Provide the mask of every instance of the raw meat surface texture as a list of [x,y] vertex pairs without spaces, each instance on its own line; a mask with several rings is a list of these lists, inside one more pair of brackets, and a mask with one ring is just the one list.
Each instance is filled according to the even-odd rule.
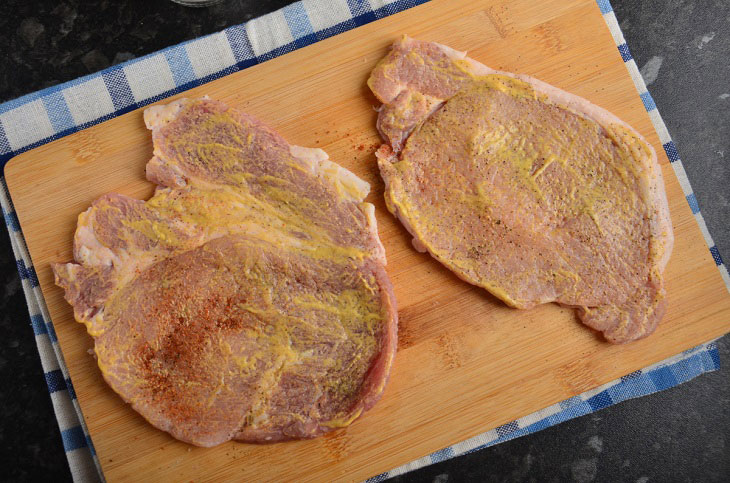
[[269,442],[312,437],[347,425],[376,403],[384,389],[396,350],[397,313],[392,288],[385,271],[385,253],[378,238],[372,205],[363,201],[369,190],[368,184],[329,160],[323,150],[292,146],[261,122],[220,102],[205,98],[193,100],[184,99],[145,110],[145,121],[152,134],[155,154],[146,166],[147,178],[159,186],[147,202],[114,193],[100,197],[79,218],[74,240],[74,263],[54,264],[56,283],[63,288],[78,321],[84,323],[95,342],[95,353],[104,378],[118,394],[153,425],[188,443],[209,447],[233,439],[250,442]]
[[426,251],[467,282],[483,287],[512,307],[527,309],[550,301],[575,308],[583,323],[603,333],[608,342],[623,343],[652,334],[666,307],[663,272],[673,247],[673,235],[661,172],[654,150],[635,130],[605,110],[581,98],[527,76],[495,71],[448,47],[403,36],[370,74],[368,85],[382,103],[376,124],[385,142],[377,152],[379,170],[385,182],[386,204],[412,235],[415,249]]

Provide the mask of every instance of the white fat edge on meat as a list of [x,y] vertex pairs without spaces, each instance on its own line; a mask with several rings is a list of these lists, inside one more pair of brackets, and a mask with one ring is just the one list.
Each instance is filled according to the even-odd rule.
[[[583,98],[565,91],[533,77],[528,75],[495,70],[473,59],[467,57],[467,52],[457,50],[434,42],[447,56],[453,59],[467,62],[473,74],[478,75],[502,75],[514,78],[530,84],[535,90],[545,95],[550,102],[568,109],[572,112],[585,118],[592,120],[605,128],[613,124],[621,126],[637,136],[639,140],[648,147],[650,154],[648,158],[642,156],[638,157],[650,183],[642,189],[643,194],[650,209],[656,210],[650,221],[650,227],[652,235],[658,242],[658,246],[654,248],[657,258],[655,262],[657,268],[663,272],[670,257],[673,248],[674,238],[663,176],[659,166],[655,149],[645,138],[628,124],[607,110]],[[402,42],[407,44],[414,41],[410,37],[404,36]]]
[[[146,127],[150,130],[161,127],[175,119],[184,106],[191,102],[189,98],[182,98],[166,104],[151,106],[144,110],[143,116]],[[207,99],[209,98],[206,94],[202,99]]]
[[374,153],[379,161],[380,168],[389,174],[381,176],[385,184],[384,192],[386,199],[386,203],[388,207],[412,237],[411,241],[414,248],[419,252],[424,253],[428,252],[435,256],[435,254],[429,251],[427,246],[416,236],[416,231],[411,224],[408,217],[404,216],[396,203],[392,203],[388,193],[391,193],[390,184],[393,180],[397,179],[397,175],[394,174],[392,165],[398,161],[398,156],[386,145],[384,145]]
[[376,242],[375,250],[373,256],[381,262],[385,266],[387,263],[385,249],[378,235],[377,222],[375,215],[375,208],[373,204],[365,202],[361,202],[358,206],[366,217],[368,223],[368,227],[371,235],[371,239]]
[[92,212],[96,209],[92,206],[78,216],[77,228],[74,238],[74,257],[78,263],[91,267],[98,267],[121,266],[121,260],[119,256],[99,241],[93,228]]
[[295,145],[290,145],[290,154],[294,157],[304,162],[314,175],[322,177],[326,179],[335,185],[342,196],[349,201],[360,202],[367,196],[370,190],[370,185],[352,172],[336,163],[329,160],[329,157],[325,151],[319,148],[308,148]]

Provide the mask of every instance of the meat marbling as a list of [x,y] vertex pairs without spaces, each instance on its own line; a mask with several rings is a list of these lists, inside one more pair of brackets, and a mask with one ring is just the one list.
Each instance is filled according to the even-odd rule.
[[608,341],[621,344],[652,333],[666,308],[663,272],[673,246],[673,235],[661,172],[653,149],[636,131],[605,110],[585,100],[530,77],[495,71],[448,47],[403,36],[372,72],[367,84],[382,103],[376,124],[386,143],[376,152],[385,187],[386,204],[413,236],[415,249],[426,251],[467,282],[481,286],[511,306],[525,309],[550,301],[576,308],[583,323],[602,332]]
[[154,155],[147,167],[147,178],[159,185],[147,202],[116,194],[104,195],[79,217],[74,242],[74,263],[53,265],[57,284],[63,288],[78,321],[84,323],[94,339],[98,364],[111,387],[149,422],[180,440],[207,447],[233,439],[250,442],[267,442],[313,437],[335,428],[346,426],[380,399],[395,355],[397,316],[393,290],[384,269],[385,255],[377,234],[372,204],[362,202],[370,187],[352,173],[329,161],[323,150],[290,146],[282,137],[252,117],[206,98],[179,101],[145,110],[145,120],[153,135]]

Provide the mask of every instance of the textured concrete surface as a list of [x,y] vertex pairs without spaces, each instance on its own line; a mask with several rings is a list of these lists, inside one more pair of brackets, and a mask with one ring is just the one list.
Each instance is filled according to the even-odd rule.
[[[730,370],[725,368],[670,390],[633,400],[525,437],[401,476],[397,481],[575,481],[581,483],[595,481],[726,481],[730,470]],[[730,168],[725,160],[730,156],[730,3],[724,0],[614,0],[613,5],[629,45],[678,148],[707,223],[721,252],[730,256]],[[207,9],[188,9],[164,0],[137,2],[39,0],[35,2],[5,0],[0,5],[0,102],[84,75],[137,56],[236,24],[286,5],[289,1],[228,0]],[[3,470],[2,480],[26,481],[71,479],[45,384],[7,235],[0,229],[0,401],[0,464]],[[730,361],[730,343],[727,336],[720,343],[721,358]]]

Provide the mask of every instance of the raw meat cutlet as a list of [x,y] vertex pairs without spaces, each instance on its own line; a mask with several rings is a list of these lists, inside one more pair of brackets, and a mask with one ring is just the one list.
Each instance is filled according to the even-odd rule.
[[654,150],[637,132],[611,114],[585,100],[530,77],[495,71],[446,46],[402,37],[374,69],[368,83],[382,104],[377,123],[385,144],[377,152],[379,169],[386,185],[385,196],[389,210],[397,216],[412,235],[415,248],[426,251],[466,281],[484,288],[511,306],[524,309],[550,301],[576,308],[579,317],[587,325],[602,332],[609,342],[622,343],[650,335],[666,310],[663,272],[673,247],[673,235],[662,177]]
[[210,99],[182,100],[145,110],[145,120],[153,135],[154,155],[147,167],[147,178],[160,186],[147,202],[115,194],[104,195],[79,217],[74,243],[74,263],[53,265],[57,284],[63,288],[77,318],[94,338],[99,367],[109,385],[151,423],[181,440],[202,446],[213,446],[231,439],[252,442],[269,442],[312,437],[349,424],[381,397],[396,351],[397,312],[371,204],[362,202],[369,189],[368,184],[329,160],[322,150],[290,146],[282,137],[252,117]]

